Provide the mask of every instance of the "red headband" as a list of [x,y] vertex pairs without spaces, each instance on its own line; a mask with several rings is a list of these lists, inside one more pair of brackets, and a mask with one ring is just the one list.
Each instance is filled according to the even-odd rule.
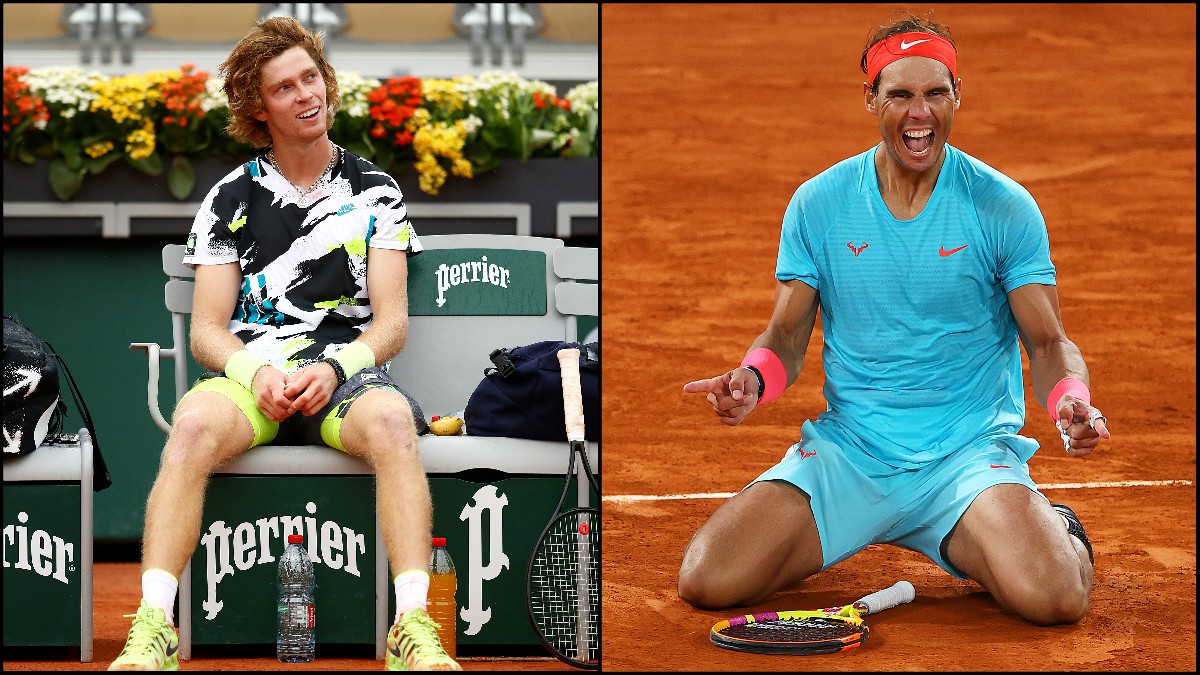
[[875,44],[867,53],[867,82],[873,84],[879,73],[884,67],[899,59],[912,56],[920,56],[934,59],[946,65],[953,81],[956,71],[956,51],[949,41],[936,34],[921,32],[908,32],[889,37]]

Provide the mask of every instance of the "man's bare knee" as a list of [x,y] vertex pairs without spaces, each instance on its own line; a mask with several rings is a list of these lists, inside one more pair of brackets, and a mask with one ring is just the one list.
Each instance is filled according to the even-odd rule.
[[736,604],[737,600],[727,589],[717,589],[716,579],[720,578],[719,571],[706,564],[702,545],[697,546],[695,536],[684,555],[679,574],[677,592],[680,598],[692,606],[705,610],[718,609]]
[[[208,474],[219,463],[239,449],[233,446],[249,445],[241,436],[251,432],[237,426],[238,420],[231,420],[218,409],[204,405],[193,405],[178,410],[172,422],[172,429],[162,456],[162,464],[173,469]],[[249,428],[249,421],[243,418],[242,422]]]
[[1038,596],[1036,601],[1031,601],[1035,609],[1028,618],[1037,625],[1050,625],[1075,623],[1082,619],[1089,607],[1090,591],[1084,584],[1075,570],[1068,570],[1051,578],[1044,578],[1037,592]]
[[714,589],[709,586],[703,576],[681,570],[677,586],[677,594],[681,599],[694,607],[704,610],[713,610],[730,606],[734,604],[726,598],[718,598]]
[[359,427],[360,433],[352,436],[361,440],[367,447],[361,449],[376,465],[398,460],[408,462],[419,461],[416,431],[411,408],[402,395],[393,394],[380,396],[361,402],[370,404],[356,411],[352,406],[353,424]]
[[1090,590],[1085,584],[1077,565],[1072,561],[1046,560],[1042,564],[1030,566],[1023,571],[1013,571],[1006,576],[997,579],[998,587],[992,591],[1000,604],[1036,625],[1052,625],[1076,623],[1085,615],[1089,604]]
[[[685,551],[676,588],[680,598],[698,608],[712,609],[753,604],[819,571],[822,566],[821,546],[807,496],[792,486],[767,482],[754,485],[721,505],[695,535]],[[761,516],[764,512],[778,516],[770,523],[763,522]]]

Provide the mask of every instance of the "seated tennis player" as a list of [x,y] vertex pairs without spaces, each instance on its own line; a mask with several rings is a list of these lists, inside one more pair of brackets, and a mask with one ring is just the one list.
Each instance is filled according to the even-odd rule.
[[195,360],[210,371],[178,403],[157,476],[146,503],[140,600],[124,649],[108,670],[178,670],[178,642],[173,613],[179,578],[198,543],[207,478],[215,468],[257,445],[324,444],[369,462],[376,474],[377,512],[394,578],[396,616],[387,638],[387,670],[462,670],[443,647],[427,610],[432,520],[429,488],[417,447],[418,407],[388,374],[385,366],[403,348],[407,335],[407,258],[421,250],[396,181],[373,164],[332,143],[328,135],[340,103],[335,70],[325,57],[322,34],[309,32],[295,19],[279,17],[261,21],[235,46],[221,67],[230,109],[229,135],[266,151],[234,169],[209,191],[195,218],[182,261],[196,272],[190,343]]
[[864,107],[878,122],[883,142],[835,165],[799,186],[785,211],[777,261],[776,303],[770,321],[737,368],[717,377],[684,384],[684,392],[705,393],[722,423],[737,426],[757,407],[776,399],[799,376],[819,306],[823,319],[826,412],[802,424],[801,439],[772,467],[716,510],[686,547],[677,587],[681,599],[705,609],[752,605],[878,542],[920,551],[954,577],[975,580],[1007,609],[1038,625],[1078,622],[1088,609],[1094,555],[1082,525],[1069,507],[1048,502],[1030,476],[1027,464],[1039,443],[1019,434],[1026,420],[1019,338],[1028,355],[1037,403],[1060,430],[1068,456],[1086,458],[1109,433],[1103,415],[1090,404],[1089,373],[1079,350],[1063,332],[1044,216],[1027,190],[988,165],[947,144],[961,92],[954,45],[947,27],[911,16],[872,35],[862,56]]

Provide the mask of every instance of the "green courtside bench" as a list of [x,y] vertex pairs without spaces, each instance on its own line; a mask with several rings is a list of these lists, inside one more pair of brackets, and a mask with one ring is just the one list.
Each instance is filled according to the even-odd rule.
[[80,647],[80,661],[92,662],[93,646],[93,464],[92,440],[86,428],[80,430],[77,440],[66,437],[49,440],[30,454],[4,457],[4,526],[3,531],[4,647],[45,646]]
[[[217,469],[207,488],[199,544],[180,582],[178,621],[183,659],[190,659],[193,645],[274,644],[276,559],[289,532],[303,533],[315,566],[318,654],[323,644],[374,644],[377,660],[384,656],[386,634],[394,615],[394,594],[375,511],[375,488],[369,465],[325,446],[266,446],[256,448]],[[598,249],[566,247],[560,239],[524,236],[463,234],[421,236],[424,252],[409,259],[409,332],[405,348],[391,363],[391,375],[417,399],[427,417],[460,412],[488,366],[491,350],[553,339],[577,340],[577,316],[598,314],[598,284],[582,282],[598,280]],[[430,434],[419,437],[419,450],[430,482],[435,536],[445,536],[458,573],[458,653],[541,651],[525,611],[525,571],[530,551],[552,513],[562,488],[569,453],[567,443],[466,436],[441,437]],[[174,359],[176,401],[186,393],[187,317],[191,310],[193,272],[181,264],[183,245],[163,249],[166,305],[171,314],[173,347],[135,343],[149,355],[148,403],[151,416],[164,432],[170,429],[157,404],[160,359]],[[589,458],[598,471],[599,443],[590,443]],[[581,503],[592,502],[585,485],[577,491]]]

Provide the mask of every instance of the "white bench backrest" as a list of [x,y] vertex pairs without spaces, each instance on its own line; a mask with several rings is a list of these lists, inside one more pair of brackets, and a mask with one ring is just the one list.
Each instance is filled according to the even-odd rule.
[[[409,258],[409,329],[406,347],[391,363],[391,376],[417,399],[427,417],[461,412],[488,366],[490,351],[548,340],[576,340],[576,315],[598,315],[598,285],[573,283],[571,279],[598,280],[598,250],[593,248],[571,248],[554,238],[500,235],[463,234],[459,235],[429,235],[419,238],[426,252]],[[165,286],[165,304],[172,314],[190,314],[194,289],[193,272],[181,264],[184,246],[171,244],[163,249],[164,272],[171,278]],[[186,345],[186,335],[176,334],[176,345]]]

